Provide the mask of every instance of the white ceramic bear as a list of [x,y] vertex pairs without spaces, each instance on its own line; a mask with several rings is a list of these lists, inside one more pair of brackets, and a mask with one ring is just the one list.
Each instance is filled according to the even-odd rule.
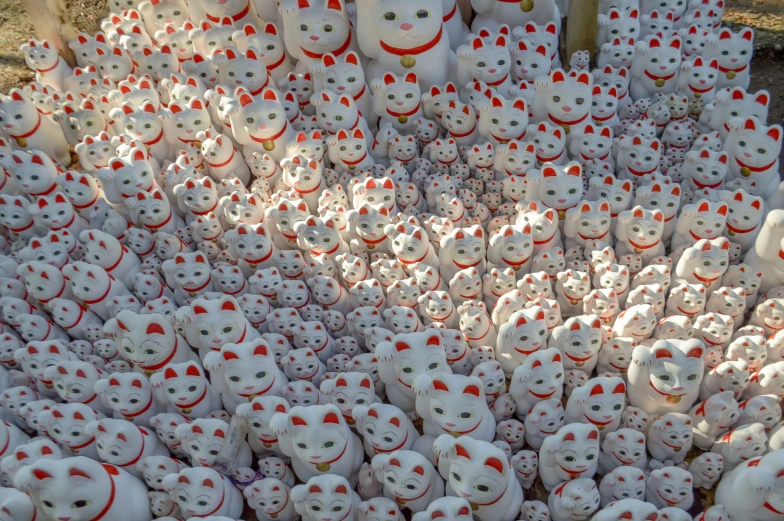
[[501,450],[489,443],[462,436],[456,439],[449,435],[445,434],[436,439],[434,449],[439,459],[439,471],[447,481],[448,491],[468,500],[476,518],[484,520],[495,519],[510,521],[517,516],[523,501],[523,492],[507,459]]
[[45,515],[55,518],[63,513],[78,509],[74,518],[86,520],[105,517],[125,521],[137,520],[148,521],[152,519],[145,485],[138,479],[124,470],[113,465],[103,464],[85,457],[74,457],[60,460],[43,459],[21,469],[15,477],[14,484],[18,489],[30,493],[35,497],[34,503],[36,509]]

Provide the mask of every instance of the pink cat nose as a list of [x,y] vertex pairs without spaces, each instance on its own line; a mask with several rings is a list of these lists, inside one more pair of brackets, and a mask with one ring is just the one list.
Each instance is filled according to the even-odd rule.
[[243,84],[242,83],[242,81],[240,80],[235,80],[235,83],[239,85]]
[[733,62],[733,63],[738,61],[738,58],[733,58],[732,57],[731,62]]
[[604,415],[604,417],[602,417],[606,420],[612,419],[612,415]]
[[413,25],[409,23],[404,23],[400,25],[400,28],[403,30],[409,30],[414,27],[413,26]]
[[660,70],[665,70],[668,68],[665,66],[660,66],[660,68],[659,66]]
[[314,41],[318,41],[319,39],[319,37],[314,35],[312,35],[311,34],[310,39]]
[[265,130],[267,127],[267,125],[266,124],[262,124],[257,127],[261,130]]
[[746,152],[744,152],[744,156],[747,157],[752,157],[752,155],[750,153]]
[[565,203],[566,201],[566,199],[558,199],[558,202],[561,203]]
[[470,495],[465,492],[461,492],[461,495],[467,498],[468,497],[470,497]]
[[501,132],[505,132],[508,130],[504,128],[499,128],[499,131]]
[[338,89],[340,91],[342,91],[346,88],[343,86],[339,86]]
[[178,401],[184,401],[188,398],[186,397],[178,397]]
[[572,110],[573,109],[569,106],[565,106],[561,108],[566,112],[571,112]]
[[496,72],[498,70],[494,68],[493,69],[489,69],[488,72],[492,74]]
[[710,229],[706,229],[705,232],[707,234],[711,234],[712,232],[712,230]]
[[60,516],[57,519],[60,521],[69,521],[71,518],[72,517]]
[[403,104],[404,103],[399,101],[397,102],[396,103],[397,106],[402,106]]
[[254,387],[252,386],[245,386],[244,389],[250,391],[254,389]]
[[700,83],[703,84],[707,83],[706,80],[702,79],[701,78]]

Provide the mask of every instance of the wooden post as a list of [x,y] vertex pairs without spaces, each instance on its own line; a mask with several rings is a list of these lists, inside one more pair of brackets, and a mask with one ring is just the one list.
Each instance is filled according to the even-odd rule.
[[462,17],[463,21],[467,26],[471,27],[471,22],[473,18],[473,12],[470,0],[457,0],[457,4],[460,10]]
[[568,65],[573,53],[579,50],[587,50],[590,52],[592,63],[594,58],[597,32],[598,28],[598,22],[599,0],[571,0],[569,3],[566,36],[566,56],[562,58],[563,65]]
[[68,42],[76,37],[77,33],[69,18],[65,4],[65,0],[21,0],[30,17],[36,33],[39,39],[48,40],[54,47],[62,58],[72,67],[76,66],[76,61],[73,52],[68,46]]

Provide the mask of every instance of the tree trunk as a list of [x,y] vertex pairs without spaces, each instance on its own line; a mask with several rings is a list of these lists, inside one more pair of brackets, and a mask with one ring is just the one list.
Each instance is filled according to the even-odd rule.
[[589,50],[592,63],[594,59],[598,22],[599,0],[571,0],[569,3],[566,36],[566,55],[562,60],[565,66],[569,63],[573,53],[579,50]]
[[65,0],[21,0],[33,23],[38,38],[49,41],[54,47],[62,58],[72,67],[76,66],[74,54],[68,46],[68,42],[76,37],[76,32],[69,18],[65,4]]

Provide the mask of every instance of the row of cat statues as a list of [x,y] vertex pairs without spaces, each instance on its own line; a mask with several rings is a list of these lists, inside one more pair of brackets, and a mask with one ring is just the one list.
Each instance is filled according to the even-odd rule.
[[595,47],[561,59],[559,41],[566,0],[471,0],[471,28],[455,0],[388,1],[384,0],[111,0],[100,30],[67,43],[78,65],[72,68],[49,41],[31,40],[20,47],[36,81],[0,96],[0,418],[0,521],[239,521],[593,521],[784,521],[784,183],[780,183],[781,125],[768,125],[769,92],[749,90],[754,33],[722,26],[724,0],[601,0]]

